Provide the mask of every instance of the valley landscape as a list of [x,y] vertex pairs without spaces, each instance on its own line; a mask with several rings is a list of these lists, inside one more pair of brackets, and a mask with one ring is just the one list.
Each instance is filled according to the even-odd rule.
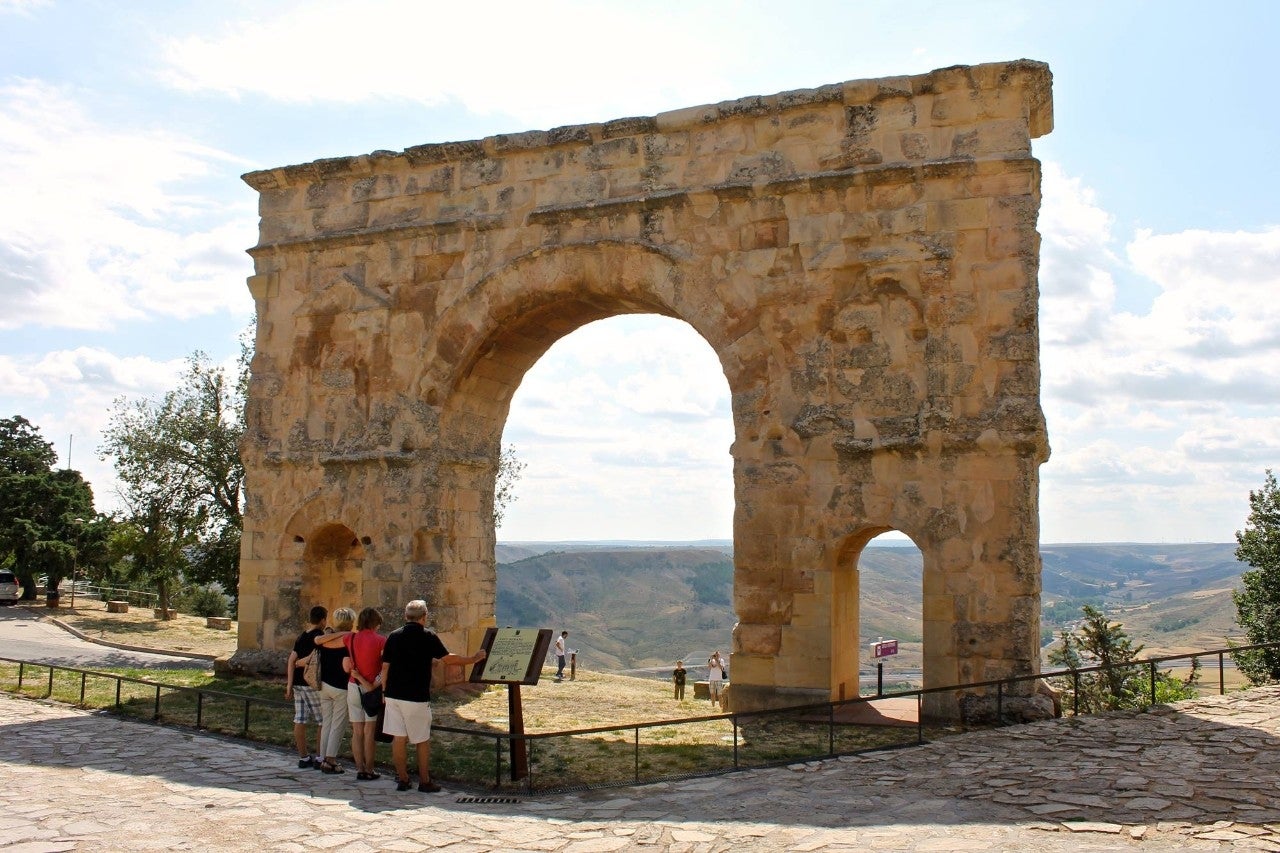
[[[578,665],[588,670],[667,677],[675,660],[682,658],[695,673],[713,649],[730,650],[734,616],[732,605],[732,544],[728,540],[686,543],[652,542],[515,542],[498,544],[498,624],[570,630],[569,648],[578,649]],[[1231,593],[1245,567],[1234,558],[1235,543],[1177,544],[1112,543],[1043,545],[1042,643],[1047,646],[1063,628],[1074,624],[1084,603],[1098,607],[1145,647],[1144,657],[1220,648],[1239,633]],[[921,554],[914,546],[868,546],[860,557],[862,667],[870,671],[866,645],[880,637],[900,639],[900,655],[885,660],[886,682],[908,681],[921,664]]]

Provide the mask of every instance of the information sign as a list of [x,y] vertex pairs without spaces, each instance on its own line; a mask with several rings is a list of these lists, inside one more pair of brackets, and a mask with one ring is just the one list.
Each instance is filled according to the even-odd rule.
[[536,684],[551,641],[551,629],[505,627],[498,629],[487,629],[481,645],[487,651],[487,657],[472,669],[470,681],[480,683]]
[[874,658],[881,658],[898,654],[898,640],[881,640],[871,644]]

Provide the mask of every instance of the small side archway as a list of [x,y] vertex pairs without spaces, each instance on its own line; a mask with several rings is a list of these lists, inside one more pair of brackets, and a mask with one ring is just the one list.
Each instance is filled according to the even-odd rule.
[[328,523],[318,528],[306,540],[303,554],[301,601],[322,605],[331,613],[339,607],[359,607],[363,599],[365,549],[353,530],[340,523]]
[[[861,672],[865,665],[873,664],[869,643],[873,641],[868,618],[869,593],[877,587],[883,588],[886,582],[865,574],[873,569],[866,551],[880,543],[888,544],[892,536],[903,532],[890,527],[867,528],[847,539],[837,551],[836,569],[833,576],[832,609],[833,652],[832,659],[832,699],[846,699],[859,695]],[[888,563],[908,575],[909,590],[899,590],[893,601],[903,604],[906,609],[897,615],[904,624],[885,638],[920,643],[923,659],[933,658],[926,641],[930,633],[926,624],[918,634],[910,624],[927,623],[928,617],[923,608],[923,553],[909,536],[905,542],[893,541],[891,548],[884,548],[877,562]],[[887,620],[882,611],[880,621]],[[927,686],[938,686],[926,681]]]

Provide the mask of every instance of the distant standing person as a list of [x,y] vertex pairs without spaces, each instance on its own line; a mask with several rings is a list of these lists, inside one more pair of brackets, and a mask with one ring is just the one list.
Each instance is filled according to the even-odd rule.
[[561,634],[555,641],[555,652],[558,667],[555,677],[558,681],[563,680],[563,675],[566,664],[566,643],[568,632],[563,630]]
[[430,777],[430,734],[432,719],[430,692],[433,660],[439,660],[445,665],[471,665],[487,657],[483,648],[470,658],[449,653],[435,633],[426,629],[427,605],[421,599],[408,602],[404,612],[406,624],[388,635],[383,651],[381,675],[385,701],[384,732],[393,736],[392,751],[398,791],[407,791],[411,786],[407,769],[407,744],[415,744],[419,780],[418,791],[432,793],[442,790]]
[[674,694],[675,700],[683,700],[684,696],[687,672],[683,665],[683,661],[678,661],[673,672]]
[[304,679],[305,662],[316,649],[315,639],[323,633],[328,615],[326,607],[317,605],[311,608],[309,615],[309,628],[303,631],[296,640],[287,662],[285,697],[293,700],[295,709],[294,724],[294,735],[299,768],[320,767],[323,762],[323,746],[320,740],[320,728],[317,729],[317,744],[314,756],[307,751],[305,726],[309,723],[319,726],[322,720],[318,691],[307,684]]
[[720,652],[716,649],[708,661],[708,677],[709,697],[712,704],[718,706],[720,702],[720,694],[725,675],[726,667]]

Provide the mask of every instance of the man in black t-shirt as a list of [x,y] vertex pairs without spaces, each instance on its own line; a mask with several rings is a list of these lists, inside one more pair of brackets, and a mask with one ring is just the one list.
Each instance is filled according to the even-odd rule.
[[[318,605],[311,608],[309,615],[310,627],[299,635],[287,660],[285,697],[293,699],[295,708],[294,725],[295,744],[299,757],[298,768],[319,767],[323,762],[323,750],[320,744],[320,732],[321,716],[318,692],[305,683],[304,674],[306,660],[316,650],[315,638],[323,633],[327,618],[327,608]],[[317,749],[314,757],[307,752],[305,726],[309,723],[317,725]]]
[[473,664],[485,659],[486,653],[482,648],[472,657],[450,654],[434,632],[426,628],[427,607],[423,600],[412,600],[405,607],[406,624],[389,635],[383,650],[382,681],[385,701],[384,732],[393,736],[392,752],[397,778],[397,790],[404,791],[411,787],[407,769],[407,744],[412,743],[416,746],[419,782],[418,791],[436,792],[442,789],[430,779],[430,733],[431,723],[430,690],[433,661],[440,660],[444,665]]

